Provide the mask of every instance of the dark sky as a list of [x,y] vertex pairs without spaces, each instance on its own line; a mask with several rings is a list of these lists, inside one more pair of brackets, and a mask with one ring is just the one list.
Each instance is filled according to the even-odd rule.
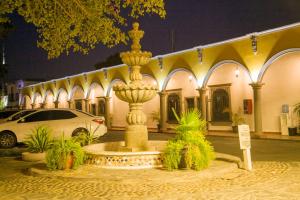
[[[143,49],[152,51],[154,56],[171,52],[170,30],[174,29],[176,34],[175,45],[176,50],[181,50],[244,35],[252,32],[256,32],[278,27],[296,22],[300,22],[300,0],[166,0],[167,18],[163,20],[156,16],[146,17],[140,19],[141,27],[146,33],[142,41]],[[121,46],[109,49],[99,44],[98,46],[87,55],[78,54],[64,55],[56,59],[48,60],[46,52],[42,49],[36,47],[37,34],[33,26],[24,22],[21,17],[14,17],[13,22],[16,26],[16,30],[10,34],[6,41],[7,53],[7,62],[9,66],[7,78],[12,79],[23,79],[34,78],[51,79],[79,73],[94,70],[94,64],[119,51],[128,49],[130,47]]]

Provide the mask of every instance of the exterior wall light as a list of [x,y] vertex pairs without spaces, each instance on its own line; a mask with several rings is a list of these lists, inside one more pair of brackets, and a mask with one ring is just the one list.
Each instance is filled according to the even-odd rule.
[[67,80],[69,87],[71,84],[71,82],[69,77],[68,76]]
[[257,54],[257,39],[256,35],[252,35],[250,36],[251,42],[252,50],[255,55]]
[[161,72],[163,69],[163,58],[162,57],[158,57],[158,59],[160,70]]
[[201,48],[196,48],[197,52],[198,61],[201,65],[203,61],[203,49]]
[[83,74],[84,77],[84,81],[87,82],[87,74]]

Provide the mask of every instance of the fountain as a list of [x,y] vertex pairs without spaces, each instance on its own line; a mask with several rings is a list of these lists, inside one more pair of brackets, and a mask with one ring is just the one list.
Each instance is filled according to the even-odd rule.
[[140,72],[141,66],[145,65],[149,62],[152,55],[151,52],[143,51],[141,49],[140,41],[144,34],[144,31],[139,30],[139,23],[133,23],[133,29],[129,32],[129,36],[132,40],[131,51],[124,52],[119,55],[124,63],[130,67],[130,84],[116,84],[113,88],[117,97],[122,100],[129,103],[129,108],[130,110],[126,117],[127,125],[125,132],[125,142],[115,142],[96,144],[85,147],[85,150],[88,156],[87,163],[90,164],[94,164],[104,168],[130,168],[134,169],[147,168],[156,168],[162,166],[161,152],[164,147],[166,142],[160,141],[148,141],[148,135],[147,126],[145,125],[147,118],[142,109],[143,103],[152,99],[157,93],[157,87],[143,82],[141,73]]

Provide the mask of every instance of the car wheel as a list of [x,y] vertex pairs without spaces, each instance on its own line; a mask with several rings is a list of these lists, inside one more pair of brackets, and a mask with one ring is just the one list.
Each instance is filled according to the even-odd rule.
[[11,148],[15,146],[17,142],[17,138],[16,138],[15,134],[9,131],[4,131],[0,133],[0,148]]
[[79,136],[82,134],[86,134],[89,132],[84,128],[78,128],[74,130],[72,134],[72,137]]

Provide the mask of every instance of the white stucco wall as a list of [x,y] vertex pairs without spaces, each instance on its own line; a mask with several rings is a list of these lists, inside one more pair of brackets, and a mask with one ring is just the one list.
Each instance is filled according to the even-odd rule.
[[280,121],[279,116],[281,112],[281,106],[284,104],[288,104],[291,106],[295,104],[300,102],[300,52],[298,53],[291,53],[284,56],[277,60],[272,64],[270,65],[265,74],[262,81],[262,82],[266,84],[262,87],[262,112],[263,132],[280,132]]
[[68,101],[68,96],[66,91],[62,90],[59,94],[58,99],[59,104],[58,102],[58,108],[68,108],[68,104],[67,99]]
[[46,98],[44,104],[45,102],[45,108],[54,108],[55,107],[54,102],[53,96],[51,92],[47,91],[46,94]]
[[[242,67],[238,67],[239,71],[239,76],[236,78],[235,71],[238,65],[231,63],[227,63],[229,64],[224,64],[215,69],[209,79],[207,86],[212,85],[226,84],[231,83],[230,89],[231,109],[232,113],[237,113],[239,109],[243,109],[243,99],[252,99],[253,104],[253,92],[251,86],[249,86],[251,80],[248,74]],[[252,114],[243,114],[247,124],[249,124],[251,130],[254,131],[254,113],[253,115],[254,110],[252,110]],[[225,126],[213,126],[209,125],[209,130],[226,130],[231,131],[232,129],[231,125]],[[208,86],[207,94],[210,100],[211,96]],[[210,113],[211,103],[210,103],[208,112]]]

